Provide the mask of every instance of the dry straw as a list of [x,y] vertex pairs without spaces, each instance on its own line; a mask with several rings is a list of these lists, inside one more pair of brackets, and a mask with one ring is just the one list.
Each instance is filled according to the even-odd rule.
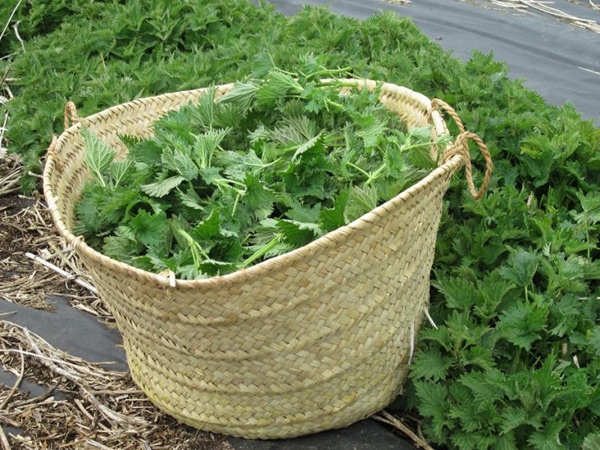
[[[201,89],[162,95],[119,105],[85,118],[78,118],[49,148],[44,175],[44,192],[58,231],[76,251],[91,274],[100,295],[113,314],[122,334],[133,379],[157,406],[183,422],[205,430],[250,438],[278,438],[295,436],[348,425],[383,408],[399,394],[407,373],[415,334],[422,324],[429,297],[429,279],[444,195],[454,173],[469,160],[466,135],[447,149],[443,164],[418,183],[361,218],[297,250],[228,275],[198,280],[177,280],[131,267],[98,253],[73,234],[74,210],[88,175],[80,130],[86,126],[123,154],[126,150],[118,135],[151,136],[153,123],[164,114],[197,99],[208,90]],[[389,108],[397,112],[410,128],[432,124],[433,138],[448,132],[437,107],[446,107],[404,87],[383,83],[380,100]],[[376,82],[352,80],[357,84],[374,90]],[[225,94],[233,85],[218,86],[217,95]],[[491,161],[484,185],[489,181]]]

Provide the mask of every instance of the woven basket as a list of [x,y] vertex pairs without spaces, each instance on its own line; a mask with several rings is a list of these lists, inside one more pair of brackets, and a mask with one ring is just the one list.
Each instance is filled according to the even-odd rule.
[[[181,421],[200,429],[249,438],[284,438],[345,426],[385,408],[400,392],[412,357],[415,333],[420,328],[429,299],[429,279],[443,199],[453,174],[468,158],[465,144],[452,146],[446,153],[445,162],[421,181],[359,219],[299,249],[229,275],[191,281],[175,280],[123,264],[96,252],[70,231],[75,221],[74,209],[88,176],[80,130],[83,124],[116,149],[127,151],[118,135],[151,136],[151,125],[165,113],[198,99],[207,89],[198,89],[137,100],[79,119],[58,138],[48,152],[44,176],[45,195],[57,229],[78,254],[94,280],[100,296],[113,313],[122,334],[132,378],[158,407]],[[410,128],[433,123],[433,135],[447,133],[444,121],[427,97],[391,83],[382,85],[381,102],[398,113]],[[217,96],[229,91],[233,85],[218,86]],[[352,80],[373,89],[376,82]]]

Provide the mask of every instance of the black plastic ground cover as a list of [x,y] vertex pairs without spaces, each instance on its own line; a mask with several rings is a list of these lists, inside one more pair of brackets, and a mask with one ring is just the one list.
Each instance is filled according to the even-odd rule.
[[[569,100],[587,118],[592,118],[600,124],[600,35],[541,15],[525,14],[488,9],[491,5],[484,1],[467,3],[450,0],[414,0],[410,6],[385,3],[378,0],[319,0],[313,1],[281,0],[277,2],[279,12],[290,14],[298,11],[303,3],[318,5],[328,4],[333,12],[362,19],[369,17],[381,10],[393,10],[402,15],[412,17],[424,33],[461,59],[468,59],[474,50],[486,53],[493,51],[497,60],[506,62],[511,70],[511,76],[525,79],[525,85],[543,96],[551,104],[560,105]],[[54,346],[92,362],[114,361],[113,369],[124,370],[127,366],[119,332],[103,325],[90,315],[70,307],[65,299],[53,298],[56,308],[55,313],[34,310],[0,300],[0,314],[15,312],[2,318],[24,326],[45,339]],[[274,441],[255,441],[231,438],[229,441],[236,450],[347,450],[408,450],[413,448],[389,429],[372,420],[365,420],[347,428],[294,439]],[[554,5],[572,14],[600,21],[600,13],[562,0],[557,0]],[[14,381],[14,375],[0,372],[0,381],[11,386]],[[26,385],[26,389],[34,391],[41,388]]]

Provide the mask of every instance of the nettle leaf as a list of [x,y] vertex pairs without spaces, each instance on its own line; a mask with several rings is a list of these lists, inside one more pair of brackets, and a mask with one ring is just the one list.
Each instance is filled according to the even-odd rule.
[[198,176],[198,169],[188,152],[177,149],[167,149],[162,152],[162,160],[163,168],[170,170],[182,176],[185,180],[192,181]]
[[451,334],[446,326],[440,326],[437,328],[427,328],[421,331],[420,336],[421,340],[429,340],[434,342],[441,346],[444,350],[449,351],[451,350],[452,342]]
[[248,173],[244,179],[244,183],[246,187],[246,192],[243,198],[244,203],[251,208],[256,209],[264,209],[272,211],[273,207],[273,202],[275,199],[275,195],[272,190],[265,187],[259,178],[255,175]]
[[279,220],[277,223],[277,228],[282,235],[284,242],[291,245],[296,248],[306,245],[315,239],[316,235],[313,229],[311,228],[295,222],[284,220]]
[[495,450],[520,450],[516,443],[516,439],[513,432],[508,432],[496,437],[495,443],[492,448]]
[[541,266],[541,272],[548,277],[548,294],[553,295],[567,291],[584,293],[587,289],[587,286],[583,279],[584,277],[584,266],[588,263],[584,258],[572,255],[565,259],[564,254],[552,255],[548,258],[543,258]]
[[[163,145],[155,140],[149,139],[151,140],[134,140],[132,144],[127,144],[129,148],[128,159],[134,161],[134,166],[138,165],[143,163],[149,167],[157,166],[161,164],[162,160]],[[121,137],[122,141],[125,137]],[[132,140],[136,138],[128,138]]]
[[263,141],[270,138],[271,136],[271,131],[266,128],[263,124],[260,124],[255,130],[250,132],[248,136],[250,143],[255,144],[260,141]]
[[599,433],[595,433],[587,435],[583,443],[582,450],[600,450],[600,431]]
[[487,372],[471,372],[460,376],[459,383],[468,388],[471,392],[475,404],[481,404],[492,403],[502,398],[502,392],[498,390],[497,386],[489,378]]
[[316,146],[319,142],[320,144],[321,135],[319,134],[300,145],[296,150],[292,157],[293,161],[297,160],[302,154]]
[[101,233],[103,226],[104,218],[101,213],[102,209],[102,205],[105,199],[105,192],[100,185],[91,184],[87,184],[84,189],[82,199],[76,204],[76,209],[78,220],[78,230],[81,225],[81,233],[87,238],[91,234]]
[[195,140],[193,148],[193,152],[194,158],[199,168],[206,168],[211,166],[213,156],[221,143],[230,131],[227,127],[226,129],[212,129],[201,135],[195,136]]
[[600,195],[596,192],[591,192],[585,195],[578,191],[576,194],[579,200],[583,210],[582,212],[574,214],[574,217],[577,223],[590,226],[595,224],[600,223]]
[[478,367],[482,369],[487,370],[492,368],[496,365],[493,358],[493,353],[490,348],[478,347],[471,347],[463,352],[462,358],[461,358],[463,366],[471,366]]
[[154,140],[158,143],[166,143],[171,144],[164,147],[165,148],[173,147],[178,148],[179,146],[184,147],[182,144],[186,143],[192,121],[192,113],[194,106],[190,103],[178,109],[169,112],[160,120],[154,123],[153,126],[155,133]]
[[288,210],[285,214],[288,218],[298,222],[308,223],[312,223],[317,224],[319,219],[319,215],[321,210],[321,205],[322,204],[318,203],[312,206],[307,206],[299,202],[295,201],[292,204],[292,208]]
[[473,432],[457,430],[457,431],[453,433],[451,439],[453,444],[458,448],[462,450],[475,450],[479,448],[488,448],[486,447],[479,447],[477,436]]
[[549,324],[554,325],[549,331],[552,334],[561,337],[567,333],[571,334],[578,326],[581,313],[581,300],[573,295],[565,295],[561,300],[553,304],[550,309],[551,316],[551,320]]
[[414,381],[417,396],[420,400],[419,413],[425,417],[434,417],[445,411],[445,409],[448,393],[448,389],[445,385],[438,382],[418,381]]
[[151,196],[160,198],[165,196],[178,186],[183,182],[186,181],[186,178],[180,175],[176,175],[154,183],[142,185],[141,188],[142,191]]
[[561,450],[565,446],[561,443],[559,435],[561,430],[566,426],[566,423],[561,421],[554,420],[547,423],[541,431],[535,431],[528,437],[527,442],[534,448],[538,450]]
[[498,327],[505,331],[504,337],[510,342],[529,351],[533,343],[541,338],[541,332],[545,330],[548,312],[547,307],[543,308],[528,304],[518,304],[506,309],[501,315],[498,323]]
[[164,212],[157,214],[150,214],[143,210],[141,210],[131,221],[131,227],[138,241],[148,247],[159,246],[167,239],[167,234],[169,227],[166,215]]
[[222,178],[220,171],[222,170],[218,167],[206,167],[208,168],[203,168],[199,170],[199,174],[203,181],[208,185],[215,185],[216,181]]
[[194,187],[190,186],[185,193],[179,189],[177,191],[177,196],[181,203],[185,206],[192,209],[201,211],[204,210],[204,206],[202,204],[202,200],[193,188]]
[[338,196],[332,209],[325,209],[320,212],[319,217],[319,223],[324,232],[328,232],[345,225],[345,211],[349,196],[349,192],[347,189]]
[[231,104],[239,108],[243,111],[250,109],[255,98],[259,86],[251,82],[238,82],[229,92],[222,96],[217,101],[218,103]]
[[222,129],[233,129],[239,126],[240,122],[246,118],[249,114],[249,112],[233,105],[219,103],[215,111],[214,116],[213,126]]
[[177,264],[176,274],[178,278],[192,280],[198,278],[201,274],[195,266],[194,264]]
[[432,285],[439,290],[444,296],[448,307],[454,309],[468,310],[477,303],[478,298],[475,285],[470,281],[462,277],[440,277],[433,281],[432,280]]
[[597,356],[600,357],[600,325],[596,325],[591,331],[589,335],[589,339],[588,342],[591,347]]
[[510,255],[508,266],[503,266],[499,273],[503,278],[516,284],[517,286],[524,287],[529,285],[533,279],[538,267],[538,254],[521,249]]
[[132,241],[136,241],[135,233],[131,227],[123,225],[121,225],[117,227],[115,234],[117,236],[121,236],[126,237]]
[[199,266],[200,270],[204,273],[211,275],[224,275],[235,271],[239,269],[239,267],[237,264],[213,259],[205,259]]
[[266,80],[256,93],[257,100],[262,107],[271,107],[275,105],[277,101],[291,93],[300,94],[303,90],[302,86],[288,74],[278,71],[271,71],[266,75]]
[[[281,125],[289,127],[291,135],[295,137],[294,139],[290,138],[289,140],[293,142],[300,142],[303,140],[309,140],[323,133],[323,131],[314,119],[305,115],[302,115],[303,105],[299,100],[292,100],[283,105],[286,110],[282,113],[289,116],[284,118],[279,122]],[[280,127],[275,130],[281,129]]]
[[307,112],[315,113],[316,114],[328,108],[326,101],[327,95],[324,90],[317,87],[313,84],[307,84],[302,94],[303,98],[304,98],[308,101],[304,107]]
[[[231,268],[235,270],[239,269],[238,261],[243,257],[244,249],[238,241],[234,239],[222,239],[211,250],[211,256],[216,260],[223,262],[228,262]],[[223,268],[220,267],[221,273],[224,273]],[[222,230],[220,230],[223,236]]]
[[112,224],[119,224],[125,217],[142,199],[139,192],[125,187],[116,187],[111,190],[111,195],[105,197],[102,203],[99,207],[99,212],[102,216],[103,221]]
[[115,187],[119,186],[119,185],[125,176],[131,166],[132,162],[129,158],[124,160],[114,160],[110,165],[110,176],[112,180]]
[[427,349],[419,352],[412,366],[411,365],[412,376],[417,379],[421,378],[434,381],[442,380],[446,379],[448,369],[452,364],[452,359],[447,357],[442,356],[441,352],[437,349]]
[[380,140],[382,136],[387,130],[387,124],[385,120],[381,122],[377,121],[376,122],[356,132],[356,135],[362,138],[364,143],[365,149],[370,149],[379,145]]
[[371,211],[377,207],[379,202],[377,186],[373,185],[367,186],[353,186],[350,190],[348,202],[347,206],[345,210],[346,221],[351,222],[361,217],[365,214]]
[[513,289],[512,283],[500,280],[494,280],[495,273],[482,282],[478,284],[478,292],[477,290],[478,299],[473,310],[477,316],[487,321],[492,319],[499,314],[497,310],[507,294]]
[[506,408],[502,414],[502,419],[501,428],[503,435],[514,430],[523,425],[529,424],[529,414],[523,407],[514,407]]
[[593,261],[586,261],[586,263],[583,267],[583,275],[586,280],[600,280],[600,259]]
[[95,133],[84,127],[82,127],[81,132],[84,144],[84,159],[90,171],[99,184],[106,187],[105,172],[108,169],[116,154],[113,150],[104,143]]
[[197,123],[204,129],[210,129],[214,122],[216,111],[222,105],[215,103],[216,88],[212,87],[206,90],[198,99],[196,106],[192,111],[192,123]]
[[216,238],[221,238],[221,228],[220,230],[221,223],[219,215],[219,212],[215,209],[206,220],[196,226],[190,234],[193,238],[203,243],[203,242],[210,241]]
[[132,264],[135,256],[141,251],[141,245],[133,239],[127,236],[118,233],[113,236],[108,236],[104,241],[102,249],[102,253],[107,256],[128,264]]
[[225,167],[225,174],[238,180],[244,180],[247,174],[257,174],[268,167],[270,166],[264,163],[256,154],[254,150],[250,150],[246,153],[229,151],[220,152],[217,159],[221,165]]

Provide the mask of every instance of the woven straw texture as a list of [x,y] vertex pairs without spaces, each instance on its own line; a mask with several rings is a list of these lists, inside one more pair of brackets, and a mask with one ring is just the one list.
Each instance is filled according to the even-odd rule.
[[[429,298],[429,280],[444,194],[454,173],[465,160],[460,154],[445,159],[443,164],[417,184],[361,218],[297,250],[226,276],[172,283],[168,278],[131,267],[99,254],[71,233],[75,207],[88,175],[80,132],[82,123],[123,153],[127,151],[118,135],[150,136],[152,123],[167,112],[197,99],[207,90],[199,89],[132,101],[74,121],[48,152],[44,178],[45,195],[58,231],[74,247],[91,274],[101,297],[114,315],[121,331],[133,379],[157,406],[177,419],[200,429],[249,438],[283,438],[346,426],[383,408],[399,394],[408,371],[415,335],[420,327]],[[432,123],[435,136],[448,132],[443,120],[426,97],[402,87],[384,83],[380,101],[400,115],[411,128]],[[233,85],[218,86],[218,96],[228,91]],[[376,83],[353,80],[373,88]]]

